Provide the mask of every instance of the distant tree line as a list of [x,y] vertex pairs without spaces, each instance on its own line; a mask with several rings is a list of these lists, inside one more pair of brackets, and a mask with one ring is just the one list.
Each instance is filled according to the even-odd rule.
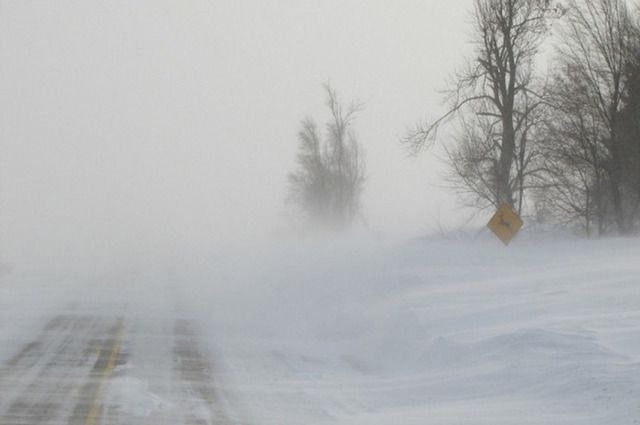
[[[472,36],[477,50],[464,69],[453,77],[455,82],[448,94],[448,110],[438,119],[417,125],[402,141],[412,152],[417,153],[432,145],[441,126],[453,120],[457,122],[454,139],[444,144],[450,171],[448,178],[453,187],[462,194],[468,205],[481,209],[507,203],[517,211],[542,221],[580,227],[587,235],[628,234],[640,232],[640,19],[625,0],[569,0],[563,3],[546,0],[476,0]],[[536,62],[545,41],[551,41],[554,50],[548,71],[540,72]]]

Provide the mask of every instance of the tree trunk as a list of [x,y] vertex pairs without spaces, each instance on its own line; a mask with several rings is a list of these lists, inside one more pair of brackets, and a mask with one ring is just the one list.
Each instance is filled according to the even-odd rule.
[[507,114],[503,120],[502,143],[500,153],[497,187],[497,200],[499,205],[505,203],[513,208],[514,204],[513,193],[510,184],[510,178],[515,152],[515,132],[512,118],[512,114]]

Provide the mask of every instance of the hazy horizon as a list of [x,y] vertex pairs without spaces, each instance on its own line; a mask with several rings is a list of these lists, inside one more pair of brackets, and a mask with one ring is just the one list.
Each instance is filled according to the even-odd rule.
[[367,177],[362,212],[372,232],[414,237],[438,228],[439,223],[453,227],[469,212],[460,211],[454,195],[442,187],[442,166],[432,153],[411,159],[397,142],[410,125],[441,110],[441,95],[447,76],[461,64],[461,54],[470,49],[466,35],[471,0],[451,2],[287,1],[270,4],[254,1],[232,2],[188,1],[4,3],[0,9],[0,86],[2,90],[0,128],[0,255],[6,259],[58,255],[140,255],[162,246],[169,250],[188,245],[259,241],[282,232],[285,213],[286,175],[295,167],[296,133],[303,117],[312,116],[321,122],[326,115],[321,84],[330,81],[344,101],[359,99],[367,105],[354,126],[367,157]]

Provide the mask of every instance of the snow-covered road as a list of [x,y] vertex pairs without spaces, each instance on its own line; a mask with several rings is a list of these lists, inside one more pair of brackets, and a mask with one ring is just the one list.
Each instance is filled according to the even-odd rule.
[[[171,309],[161,314],[135,314],[124,302],[120,306],[113,301],[98,308],[95,302],[89,310],[81,303],[71,303],[53,314],[34,316],[29,330],[15,331],[12,339],[3,339],[4,360],[0,365],[0,425],[67,424],[71,425],[160,424],[214,424],[227,425],[243,423],[234,412],[216,375],[215,357],[207,349],[208,341],[202,337],[195,322]],[[30,320],[16,320],[15,326],[23,325]]]
[[424,240],[395,244],[355,241],[270,245],[260,249],[189,256],[189,261],[147,265],[111,272],[96,269],[73,275],[51,272],[31,274],[17,270],[0,281],[0,425],[65,424],[121,424],[390,425],[513,425],[569,425],[640,425],[640,239],[529,241],[521,239],[507,249],[491,238],[466,241]]

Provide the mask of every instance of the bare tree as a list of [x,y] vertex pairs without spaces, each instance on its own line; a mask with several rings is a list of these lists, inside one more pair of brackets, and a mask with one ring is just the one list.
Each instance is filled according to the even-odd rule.
[[326,124],[326,136],[323,140],[321,132],[313,119],[307,118],[303,121],[298,136],[299,148],[297,157],[298,169],[289,175],[289,194],[288,199],[300,209],[308,220],[314,224],[342,228],[350,224],[360,212],[360,200],[364,182],[365,167],[362,147],[357,141],[353,127],[355,117],[363,108],[363,104],[355,102],[346,107],[340,101],[336,92],[330,85],[325,84],[326,103],[330,113],[330,119]]
[[497,171],[498,158],[495,147],[497,135],[495,123],[486,117],[474,115],[466,117],[460,117],[460,125],[457,133],[455,146],[451,147],[445,146],[446,159],[449,169],[446,179],[465,202],[467,206],[481,209],[497,204],[497,187],[496,182],[498,178]]
[[624,196],[628,230],[635,232],[640,232],[640,36],[637,35],[634,46],[627,60],[625,72],[626,88],[623,98],[623,108],[620,114],[617,133],[619,136],[622,161],[622,191]]
[[[624,104],[624,95],[627,89],[627,80],[625,72],[631,50],[635,46],[636,30],[624,0],[571,0],[569,4],[568,20],[559,49],[560,73],[564,79],[578,88],[572,92],[580,97],[584,106],[578,109],[571,105],[560,110],[573,115],[572,120],[581,119],[576,114],[584,114],[594,121],[588,126],[598,126],[597,139],[585,138],[581,142],[588,143],[587,150],[591,150],[592,165],[598,169],[593,171],[594,185],[601,190],[605,190],[600,184],[605,180],[596,174],[601,171],[606,175],[606,193],[601,195],[609,198],[617,231],[622,234],[629,230],[629,221],[625,211],[626,207],[623,190],[623,154],[620,130],[621,115]],[[572,99],[564,99],[564,103],[571,103]]]
[[[402,140],[415,153],[432,144],[441,125],[453,118],[471,114],[483,118],[475,120],[476,128],[470,129],[468,124],[474,124],[474,120],[467,120],[465,126],[467,134],[462,136],[462,143],[455,149],[449,150],[454,173],[459,174],[459,180],[470,192],[493,204],[505,203],[516,207],[515,195],[519,195],[517,206],[521,207],[524,188],[525,166],[531,161],[527,152],[532,119],[532,111],[544,103],[534,88],[534,61],[551,13],[558,10],[550,5],[550,0],[475,0],[475,23],[473,35],[477,50],[476,56],[465,71],[455,77],[455,87],[448,96],[449,107],[445,114],[431,123],[420,124]],[[514,165],[517,161],[516,175],[521,181],[513,185]]]
[[552,108],[552,114],[545,120],[544,135],[539,146],[543,152],[540,163],[541,172],[537,176],[537,201],[543,204],[547,213],[562,224],[581,223],[587,235],[594,233],[594,223],[598,236],[606,231],[607,202],[605,189],[607,180],[606,174],[603,168],[606,161],[606,148],[602,142],[603,136],[598,114],[590,105],[588,92],[572,68],[568,68],[556,75],[547,99]]
[[[457,131],[456,142],[452,147],[445,146],[446,159],[450,169],[446,179],[456,191],[468,202],[466,206],[482,209],[500,204],[498,181],[501,177],[500,170],[501,149],[499,147],[502,135],[499,122],[481,114],[470,114],[460,117],[460,125]],[[506,185],[514,200],[514,207],[519,213],[523,211],[526,193],[537,186],[535,182],[542,173],[540,158],[540,128],[548,111],[547,104],[536,99],[535,104],[530,104],[528,95],[521,98],[525,102],[519,110],[526,111],[516,134],[513,165]]]

